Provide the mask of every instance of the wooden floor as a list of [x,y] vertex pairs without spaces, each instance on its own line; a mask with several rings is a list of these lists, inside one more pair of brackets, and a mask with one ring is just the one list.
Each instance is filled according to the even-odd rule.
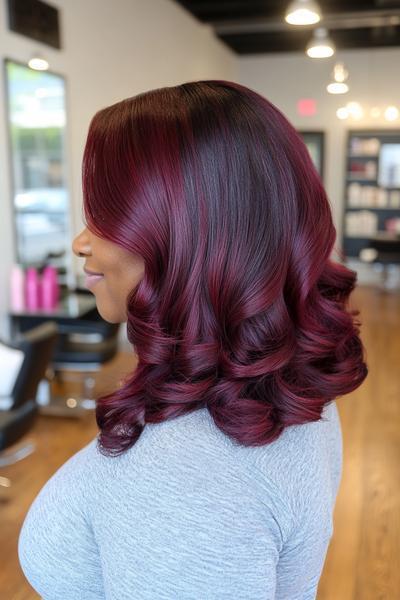
[[[318,600],[400,600],[400,320],[400,292],[382,293],[373,288],[359,287],[353,295],[352,305],[361,309],[362,338],[366,348],[370,375],[359,390],[337,401],[342,424],[344,447],[344,462],[343,475],[334,515],[334,534],[328,553],[318,591]],[[6,600],[30,600],[38,598],[24,578],[18,563],[17,552],[18,533],[28,507],[44,483],[65,460],[92,439],[97,432],[93,412],[82,420],[40,417],[34,429],[27,439],[33,439],[37,444],[36,452],[21,462],[1,471],[1,475],[10,477],[13,481],[10,498],[0,503],[0,598]],[[112,386],[119,377],[133,368],[132,356],[123,353],[104,371],[98,387]]]

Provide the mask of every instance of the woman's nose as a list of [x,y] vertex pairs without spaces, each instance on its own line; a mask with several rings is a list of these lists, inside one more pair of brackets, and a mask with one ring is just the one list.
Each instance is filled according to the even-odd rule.
[[75,255],[79,257],[83,257],[87,256],[91,254],[91,250],[89,236],[86,228],[84,228],[75,238],[72,243],[72,249]]

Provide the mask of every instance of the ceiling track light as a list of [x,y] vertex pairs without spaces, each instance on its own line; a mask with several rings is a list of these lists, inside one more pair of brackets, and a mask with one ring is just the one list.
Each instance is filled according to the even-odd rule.
[[311,39],[308,43],[306,49],[306,53],[309,57],[314,58],[326,58],[330,57],[334,54],[335,50],[335,46],[332,40],[329,38],[327,29],[322,27],[315,29],[313,35]]
[[311,25],[317,23],[321,20],[321,11],[317,3],[313,0],[295,0],[289,5],[285,15],[285,21],[290,24],[298,26],[307,25]]

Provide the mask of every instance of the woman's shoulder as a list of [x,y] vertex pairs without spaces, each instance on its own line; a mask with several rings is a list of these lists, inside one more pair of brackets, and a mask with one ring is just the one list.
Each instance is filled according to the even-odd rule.
[[66,460],[64,464],[57,470],[72,471],[83,474],[89,471],[93,471],[94,463],[98,466],[102,459],[98,446],[98,434],[93,439]]
[[89,494],[94,480],[99,477],[104,459],[98,449],[98,436],[96,435],[91,441],[71,456],[62,464],[57,469],[48,480],[40,491],[34,503],[39,501],[40,497],[46,494],[55,494],[57,489],[70,490],[70,492],[76,491],[82,494],[82,500]]
[[290,473],[299,469],[303,471],[306,467],[310,475],[316,471],[326,472],[327,463],[333,465],[341,459],[342,441],[341,428],[336,403],[332,402],[324,407],[320,420],[287,427],[276,441],[271,444],[256,449],[254,460],[261,466],[265,464],[275,465],[279,473]]
[[336,402],[326,405],[319,421],[287,427],[276,441],[262,446],[250,447],[238,445],[221,431],[215,424],[207,409],[196,411],[175,419],[156,424],[147,424],[136,443],[121,455],[108,457],[101,449],[98,435],[63,464],[53,477],[74,485],[83,485],[86,493],[97,488],[98,482],[104,482],[109,476],[117,478],[129,472],[142,471],[148,466],[162,462],[166,465],[174,465],[176,456],[181,466],[185,462],[182,457],[189,454],[194,461],[194,455],[211,457],[215,463],[240,465],[254,477],[258,474],[274,482],[279,488],[294,484],[304,487],[319,479],[323,482],[324,476],[331,479],[335,489],[339,482],[342,465],[342,440],[340,423]]
[[264,478],[273,481],[280,494],[288,499],[294,511],[302,510],[317,503],[325,505],[327,511],[331,510],[337,494],[342,474],[342,435],[340,421],[336,403],[332,402],[325,406],[320,420],[286,428],[281,435],[274,443],[254,449],[254,453],[249,453],[246,458],[248,463],[256,469],[262,482]]

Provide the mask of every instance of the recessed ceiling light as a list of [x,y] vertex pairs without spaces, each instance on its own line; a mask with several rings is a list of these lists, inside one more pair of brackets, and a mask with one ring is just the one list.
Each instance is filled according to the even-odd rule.
[[361,105],[357,102],[353,101],[354,102],[349,102],[346,106],[350,116],[356,120],[361,120],[364,115],[364,111]]
[[396,120],[399,116],[399,111],[396,106],[388,106],[385,111],[384,114],[385,119],[389,121],[393,121]]
[[349,112],[347,108],[345,107],[340,107],[336,112],[337,117],[342,120],[344,120],[348,118],[349,116]]

